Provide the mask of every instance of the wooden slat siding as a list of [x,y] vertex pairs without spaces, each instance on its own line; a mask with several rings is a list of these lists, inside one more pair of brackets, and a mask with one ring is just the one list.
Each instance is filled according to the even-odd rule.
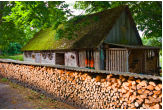
[[118,19],[116,23],[117,27],[116,29],[117,31],[117,42],[120,42],[121,39],[119,39],[120,34],[120,30],[119,26],[120,28],[119,21]]
[[127,28],[128,26],[127,30],[127,34],[128,38],[130,38],[129,42],[130,40],[132,44],[133,42],[134,44],[133,40],[133,37],[128,37],[131,36],[131,28],[130,30],[131,26],[128,18],[127,16]]
[[109,50],[110,55],[109,58],[110,63],[109,61],[110,66],[109,64],[109,69],[111,72],[112,65],[111,61],[112,63],[112,57],[111,50]]
[[113,67],[112,65],[113,70],[111,71],[114,71],[114,49],[113,52]]
[[[115,48],[111,48],[106,51],[109,51],[105,54],[107,54],[106,58],[109,59],[105,61],[107,61],[106,64],[108,67],[106,68],[110,71],[114,71],[125,72],[127,71],[126,67],[127,69],[126,62],[127,64],[126,58],[127,60],[126,55],[127,55],[126,52],[128,50],[124,49],[122,49],[118,48],[120,49],[117,48],[113,49]],[[107,63],[108,61],[108,65]]]
[[108,62],[109,64],[108,56],[109,58],[108,50],[106,50],[106,70],[108,70]]
[[116,71],[116,50],[114,50],[114,71]]
[[128,73],[128,50],[126,50],[126,70]]
[[[85,59],[86,57],[84,49],[83,51],[79,51],[79,63],[80,67],[85,67]],[[95,60],[96,62],[96,59]]]
[[116,49],[114,52],[114,71],[116,71]]
[[119,18],[113,27],[108,34],[107,38],[103,41],[109,43],[117,43],[117,44],[121,42],[122,36],[121,29],[120,31],[121,27],[121,26],[125,26],[127,27],[127,31],[125,35],[126,40],[128,40],[128,44],[135,44],[135,45],[139,44],[141,45],[138,41],[137,36],[136,38],[136,34],[132,26],[131,25],[130,21],[129,20],[129,19],[125,13],[125,11],[123,11]]
[[123,58],[122,56],[123,62],[123,70],[125,73],[126,69],[126,56],[125,58],[126,55],[124,51],[123,52]]
[[113,39],[114,37],[113,42],[116,42],[115,29],[115,24],[112,29],[113,29],[113,37],[112,35]]
[[113,57],[114,53],[113,55],[114,50],[112,50],[112,70],[113,72],[113,68],[114,64],[113,66],[114,62],[114,55]]
[[121,55],[122,51],[121,49],[120,52],[120,73],[122,70],[122,61],[121,63],[122,55],[121,57],[122,53]]
[[120,71],[119,67],[120,69],[120,63],[119,58],[120,60],[119,56],[120,58],[119,53],[121,51],[117,51],[117,59],[118,67],[118,71]]
[[119,51],[115,50],[116,51],[115,56],[116,54],[116,60],[115,58],[116,62],[115,67],[116,69],[114,70],[118,71],[118,59],[117,52]]
[[109,59],[109,70],[111,70],[111,51],[109,51],[109,56],[110,54]]
[[117,51],[117,62],[118,66],[117,71],[119,71],[119,64],[120,66],[119,61],[119,51]]

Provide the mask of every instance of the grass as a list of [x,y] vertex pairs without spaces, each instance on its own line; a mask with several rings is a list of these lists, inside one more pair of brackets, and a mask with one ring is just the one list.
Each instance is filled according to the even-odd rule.
[[5,82],[9,80],[4,78],[0,80],[4,81],[2,82]]
[[18,54],[20,55],[15,55],[11,56],[5,55],[4,56],[0,55],[0,58],[3,59],[10,59],[23,61],[23,54]]

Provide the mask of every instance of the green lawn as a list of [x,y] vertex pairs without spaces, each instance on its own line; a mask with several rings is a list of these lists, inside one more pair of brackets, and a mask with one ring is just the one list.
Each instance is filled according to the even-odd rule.
[[10,59],[23,61],[23,54],[20,54],[18,55],[9,56],[7,55],[4,56],[0,55],[1,60],[2,59]]

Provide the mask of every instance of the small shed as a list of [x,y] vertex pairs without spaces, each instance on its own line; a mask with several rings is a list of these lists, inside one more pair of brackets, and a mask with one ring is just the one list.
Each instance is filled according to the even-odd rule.
[[[90,23],[73,32],[77,34],[77,36],[71,36],[75,39],[68,40],[70,39],[63,38],[58,40],[54,40],[55,35],[56,31],[49,28],[39,31],[22,49],[24,52],[24,61],[27,61],[39,63],[48,63],[68,66],[90,68],[99,70],[103,70],[125,72],[144,73],[157,72],[159,67],[159,49],[161,48],[148,46],[143,46],[141,39],[136,28],[136,26],[129,10],[128,6],[124,5],[125,6],[121,6],[85,16],[90,19],[89,20]],[[74,28],[76,28],[76,25],[84,22],[88,19],[83,18],[74,23]]]

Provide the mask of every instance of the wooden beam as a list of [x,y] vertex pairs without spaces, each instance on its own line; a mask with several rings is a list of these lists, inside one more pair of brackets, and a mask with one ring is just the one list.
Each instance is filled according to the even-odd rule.
[[122,62],[122,72],[124,72],[124,65],[123,67],[124,61],[124,56],[123,58],[124,54],[124,51],[122,51],[122,58],[121,56]]
[[108,51],[110,50],[106,49],[106,70],[108,70],[108,61],[109,63],[108,56],[109,56]]
[[128,50],[126,48],[126,71],[128,72],[129,71],[128,68]]

